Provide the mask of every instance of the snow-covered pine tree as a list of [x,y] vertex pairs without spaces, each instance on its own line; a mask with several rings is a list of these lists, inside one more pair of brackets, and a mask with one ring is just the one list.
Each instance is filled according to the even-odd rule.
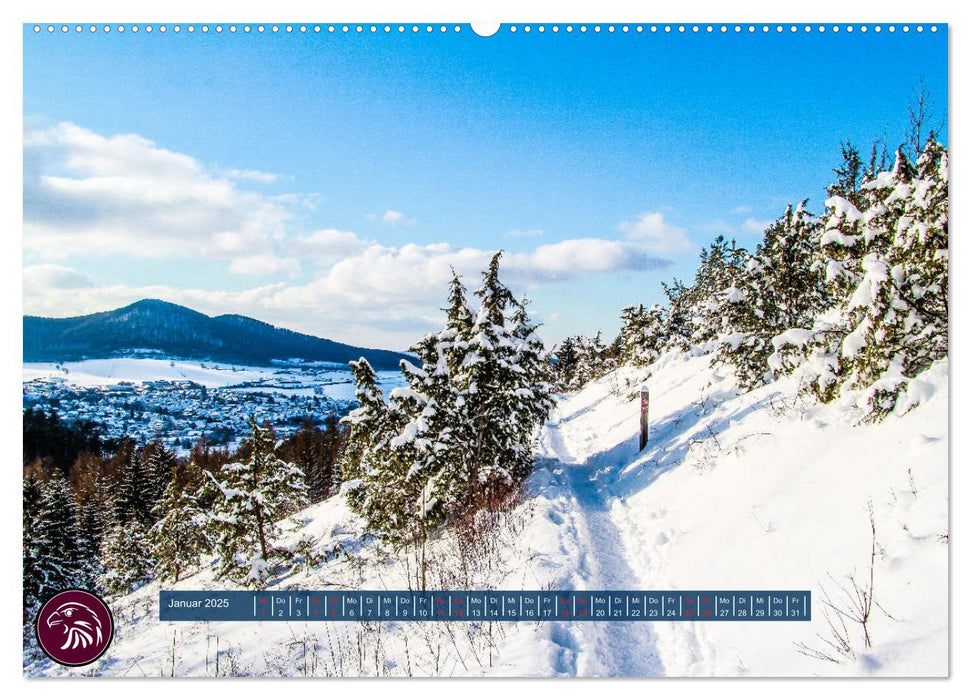
[[440,340],[449,344],[443,350],[449,363],[450,370],[453,374],[458,370],[461,358],[463,358],[467,340],[472,329],[475,317],[468,304],[467,291],[465,286],[453,267],[448,296],[449,305],[446,310],[446,327],[440,335]]
[[[530,449],[536,426],[536,416],[541,414],[551,389],[545,373],[539,376],[522,365],[530,351],[524,350],[524,340],[516,336],[514,329],[525,329],[529,323],[525,310],[499,278],[500,251],[492,259],[483,276],[483,284],[475,293],[482,302],[471,331],[462,370],[458,378],[465,400],[462,410],[473,438],[469,446],[467,483],[469,490],[467,503],[474,508],[492,493],[509,487],[514,481],[514,476],[530,469]],[[519,313],[523,318],[514,320]]]
[[103,537],[101,547],[101,562],[103,570],[97,581],[99,588],[106,593],[113,595],[126,595],[149,581],[154,565],[149,541],[144,528],[135,521],[115,524]]
[[424,539],[430,529],[453,517],[489,505],[491,499],[506,493],[529,471],[532,440],[552,406],[549,362],[526,310],[526,303],[517,301],[498,278],[499,257],[497,253],[484,275],[482,287],[476,292],[483,303],[475,316],[468,307],[465,288],[455,273],[450,284],[445,329],[428,335],[411,350],[420,363],[402,362],[402,371],[407,385],[393,390],[385,404],[370,366],[363,360],[353,364],[359,406],[344,419],[352,427],[342,466],[346,473],[355,475],[348,493],[350,506],[367,520],[369,529],[395,544]]
[[388,442],[394,435],[400,420],[398,416],[393,415],[377,383],[376,374],[367,360],[363,357],[349,364],[355,381],[355,399],[358,406],[341,419],[341,423],[349,427],[349,433],[342,457],[340,468],[343,482],[342,491],[346,492],[351,509],[362,515],[377,506],[374,497],[377,492],[377,484],[371,482]]
[[250,456],[248,460],[224,465],[217,474],[206,472],[206,488],[214,497],[209,526],[216,554],[220,557],[218,575],[241,583],[258,587],[266,582],[274,561],[286,561],[289,553],[277,546],[275,541],[279,536],[278,520],[306,505],[306,487],[303,473],[294,464],[283,461],[275,455],[275,439],[271,429],[260,425],[251,417],[250,424],[251,433]]
[[83,588],[92,589],[97,587],[97,581],[104,571],[100,559],[100,551],[102,536],[96,504],[89,502],[78,507],[78,544],[79,560],[83,566],[83,572],[81,578]]
[[715,341],[730,328],[730,310],[726,308],[728,301],[726,292],[736,285],[743,273],[747,256],[745,249],[738,247],[734,240],[728,241],[720,234],[709,247],[702,249],[694,283],[687,293],[690,334],[689,345],[703,352],[709,352],[715,349]]
[[581,336],[575,336],[578,349],[578,361],[575,373],[575,383],[578,388],[601,377],[616,366],[616,361],[609,356],[609,350],[602,340],[602,332],[598,331],[592,338]]
[[819,245],[820,221],[807,211],[803,202],[795,210],[789,206],[783,216],[765,230],[763,240],[736,279],[736,283],[723,292],[727,305],[723,306],[726,324],[719,340],[717,360],[733,367],[740,386],[748,390],[772,379],[772,373],[768,361],[774,350],[773,339],[782,334],[806,334],[813,326],[818,315],[831,304],[822,270]]
[[[548,354],[542,342],[536,333],[538,326],[530,320],[527,309],[529,301],[524,298],[517,302],[510,317],[511,335],[515,346],[513,384],[511,388],[513,409],[519,439],[522,443],[522,459],[514,463],[510,471],[517,483],[527,477],[532,467],[531,456],[538,431],[555,407],[553,376]],[[604,356],[604,372],[616,366],[616,359]]]
[[43,581],[42,571],[38,566],[36,520],[41,498],[41,487],[33,473],[26,473],[23,479],[22,494],[22,519],[23,523],[22,536],[23,547],[22,560],[23,588],[23,625],[30,624],[39,607],[39,591]]
[[92,540],[96,546],[100,550],[101,541],[104,536],[115,524],[115,496],[112,481],[105,473],[99,473],[94,479],[87,499],[86,508],[91,511],[92,523],[93,528],[91,532]]
[[461,446],[461,422],[458,417],[459,395],[452,382],[446,348],[450,347],[458,336],[447,328],[441,334],[429,334],[411,350],[421,362],[420,367],[402,360],[401,368],[408,385],[393,390],[389,396],[393,413],[406,419],[399,432],[388,441],[380,470],[383,482],[381,500],[384,511],[377,520],[372,516],[376,530],[385,539],[395,544],[417,543],[417,583],[423,590],[426,585],[427,568],[425,544],[431,530],[446,520],[455,510],[457,494],[465,491],[461,487],[464,461]]
[[579,361],[579,354],[575,337],[566,337],[559,345],[555,347],[552,353],[555,359],[554,368],[555,383],[560,391],[569,391],[579,388],[576,384],[576,374]]
[[475,316],[467,306],[464,286],[455,273],[450,284],[446,326],[441,332],[429,334],[410,350],[420,363],[402,362],[401,368],[407,385],[393,390],[385,404],[371,367],[363,360],[353,364],[359,406],[344,419],[351,427],[342,468],[354,476],[348,490],[349,504],[368,521],[368,529],[393,543],[423,542],[432,528],[463,513],[490,505],[491,499],[503,496],[528,472],[534,434],[552,407],[549,361],[527,313],[525,301],[519,303],[498,279],[499,257],[497,253],[484,275],[482,287],[476,292],[483,302]]
[[898,228],[891,275],[900,297],[908,307],[908,317],[904,324],[908,341],[903,373],[908,377],[914,376],[948,353],[949,246],[948,225],[949,206],[948,153],[932,132],[917,160],[913,189]]
[[199,506],[197,493],[203,484],[203,472],[192,462],[184,466],[176,466],[172,471],[169,483],[153,510],[156,522],[148,534],[156,577],[160,580],[177,582],[186,571],[198,566],[200,557],[212,548],[207,533],[208,516]]
[[467,376],[470,342],[476,319],[468,305],[466,288],[453,268],[449,289],[445,328],[438,333],[428,335],[412,349],[421,362],[421,368],[403,362],[401,367],[409,386],[403,393],[393,394],[396,412],[410,419],[389,445],[395,450],[402,450],[407,468],[408,489],[420,538],[425,539],[429,530],[468,507],[467,498],[470,491],[471,454],[467,447],[475,439],[472,424],[466,416],[469,388]]
[[136,522],[144,528],[149,527],[152,523],[151,509],[153,502],[154,487],[148,471],[142,459],[141,450],[133,442],[130,446],[129,456],[123,467],[118,488],[118,494],[114,501],[115,518],[118,523]]
[[85,585],[86,563],[83,559],[79,542],[78,509],[74,495],[67,481],[56,470],[43,486],[30,531],[30,540],[26,544],[24,554],[25,596],[30,596],[34,601],[42,602],[55,593],[68,588],[79,587]]
[[387,406],[374,385],[374,378],[365,363],[356,369],[359,407],[346,420],[351,423],[350,456],[363,455],[368,463],[361,485],[351,492],[350,504],[368,521],[368,529],[394,544],[425,540],[430,530],[458,511],[467,507],[469,462],[467,446],[472,440],[469,424],[463,417],[467,391],[462,390],[459,378],[465,370],[469,336],[474,324],[473,316],[467,305],[465,287],[453,270],[444,330],[426,336],[411,349],[420,365],[403,360],[400,368],[408,385],[392,390]]
[[[862,389],[860,404],[876,421],[898,406],[899,397],[913,387],[916,375],[947,354],[948,297],[947,150],[932,137],[921,152],[915,167],[899,149],[892,169],[868,174],[852,197],[835,194],[826,201],[829,212],[821,242],[830,288],[841,302],[832,313],[822,315],[808,338],[779,338],[775,362],[788,369],[801,365],[809,387],[823,402],[837,397],[844,388]],[[917,393],[899,405],[904,410],[915,405]]]
[[621,361],[626,364],[634,364],[635,360],[639,360],[639,349],[643,344],[644,338],[643,327],[645,323],[645,310],[643,304],[635,306],[631,305],[624,307],[621,313],[621,328],[619,334],[621,345]]
[[144,468],[149,485],[150,491],[147,499],[151,510],[162,495],[172,478],[172,471],[176,456],[160,442],[156,441],[150,447],[149,456],[145,463]]
[[676,279],[670,284],[663,282],[661,284],[668,301],[663,334],[665,338],[663,350],[675,349],[684,352],[691,351],[692,322],[690,289],[680,280]]
[[290,457],[293,461],[304,474],[308,489],[308,499],[310,503],[317,503],[325,499],[330,492],[331,484],[330,474],[319,468],[321,458],[319,441],[315,427],[309,420],[305,420],[298,431],[288,441],[291,445]]
[[[421,504],[422,482],[431,477],[429,470],[434,469],[435,446],[429,440],[428,418],[432,417],[436,406],[430,405],[425,380],[430,379],[423,368],[403,360],[400,367],[408,386],[397,387],[390,392],[387,410],[388,421],[384,427],[389,433],[383,437],[379,433],[377,442],[372,445],[370,467],[365,479],[366,498],[358,511],[367,519],[369,530],[391,543],[398,544],[414,540],[423,532],[422,525],[429,512]],[[429,352],[434,353],[434,336],[428,336],[411,350],[423,361],[423,366],[429,366]]]
[[665,334],[666,328],[666,310],[659,305],[653,305],[646,309],[643,304],[626,307],[621,313],[622,327],[619,335],[620,347],[620,362],[637,366],[646,366],[656,361],[660,355],[668,340]]

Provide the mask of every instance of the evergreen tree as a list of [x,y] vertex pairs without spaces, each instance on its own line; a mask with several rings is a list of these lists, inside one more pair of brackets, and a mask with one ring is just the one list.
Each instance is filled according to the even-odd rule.
[[37,549],[38,539],[36,528],[36,520],[42,496],[41,488],[32,472],[24,475],[22,491],[23,505],[22,513],[23,527],[22,533],[23,551],[22,569],[23,579],[24,613],[23,624],[29,625],[39,607],[39,593],[43,580],[42,571],[38,566],[39,562]]
[[160,580],[177,582],[186,571],[199,565],[200,556],[210,549],[206,526],[208,518],[199,506],[197,492],[203,484],[203,473],[193,462],[186,466],[174,469],[169,484],[153,510],[157,521],[149,533],[149,537],[155,574]]
[[[453,268],[452,278],[449,284],[449,293],[448,297],[449,305],[446,310],[446,328],[442,335],[442,340],[446,340],[456,344],[455,349],[461,351],[463,342],[467,340],[474,322],[474,315],[468,305],[467,296],[467,291],[459,276]],[[458,368],[453,365],[450,369],[454,371]]]
[[369,529],[393,543],[424,541],[430,529],[463,513],[483,507],[518,484],[531,467],[531,448],[537,429],[552,408],[552,388],[549,361],[527,313],[525,301],[517,301],[498,278],[500,256],[496,254],[483,278],[483,285],[476,293],[482,303],[476,315],[467,306],[465,288],[455,274],[450,285],[445,329],[425,337],[412,350],[420,364],[401,363],[406,385],[392,391],[386,404],[366,361],[353,362],[359,406],[345,420],[351,427],[343,463],[344,475],[355,474],[349,494],[350,505],[367,520]]
[[81,587],[85,584],[86,565],[79,543],[78,510],[74,496],[67,482],[59,472],[55,472],[42,488],[35,515],[29,527],[29,540],[25,542],[24,559],[25,597],[35,604],[42,602],[59,591],[70,588]]
[[[472,439],[467,424],[460,415],[465,402],[457,378],[464,370],[469,337],[474,321],[467,305],[465,287],[454,272],[449,288],[449,306],[446,310],[447,325],[441,332],[429,334],[411,349],[420,362],[419,366],[403,360],[401,369],[407,385],[391,391],[389,406],[373,398],[374,414],[384,415],[379,425],[372,427],[370,435],[362,431],[360,423],[353,425],[352,440],[363,439],[369,443],[370,465],[363,492],[367,494],[356,509],[367,519],[370,529],[392,543],[424,541],[430,528],[442,521],[468,493],[468,458],[463,445]],[[368,376],[362,376],[357,388],[362,395],[362,409],[373,390],[368,389]]]
[[691,351],[692,323],[690,289],[681,281],[676,279],[670,284],[661,282],[664,293],[668,300],[668,304],[663,333],[665,340],[663,350],[674,349],[686,352]]
[[799,368],[810,389],[823,401],[832,400],[846,388],[862,390],[861,402],[871,419],[879,419],[895,408],[916,375],[947,354],[948,244],[947,177],[947,151],[931,137],[921,152],[915,167],[899,149],[892,169],[868,174],[851,198],[836,193],[827,200],[828,214],[821,241],[827,280],[838,305],[832,313],[822,315],[806,338],[780,340],[775,362],[789,371]]
[[82,573],[80,579],[82,588],[91,589],[96,588],[98,580],[104,571],[100,558],[100,550],[102,535],[98,520],[98,513],[95,505],[90,502],[78,508],[78,551],[79,561],[82,566]]
[[621,362],[638,366],[649,366],[658,359],[668,341],[666,330],[666,310],[658,305],[653,305],[646,310],[642,303],[636,307],[632,306],[626,307],[621,314],[622,326],[619,336]]
[[114,503],[116,521],[120,523],[136,522],[145,529],[152,524],[151,508],[153,504],[153,498],[154,488],[137,445],[131,444],[129,456],[123,467],[118,495]]
[[116,510],[112,482],[106,474],[101,473],[94,478],[87,502],[86,507],[90,512],[91,523],[89,533],[96,547],[100,549],[102,538],[112,528],[116,522],[115,514]]
[[806,210],[804,201],[794,210],[790,205],[783,216],[766,229],[763,240],[736,279],[736,284],[725,291],[727,326],[719,340],[718,361],[733,365],[740,387],[752,388],[772,378],[769,360],[774,351],[773,339],[791,331],[805,333],[812,327],[818,314],[830,304],[820,258],[819,238],[820,222]]
[[568,391],[578,388],[576,377],[579,361],[579,355],[576,338],[568,336],[561,344],[554,349],[553,354],[555,358],[555,375],[558,388],[562,391]]
[[328,415],[322,427],[318,427],[306,419],[297,431],[289,438],[285,440],[280,452],[281,458],[296,464],[304,474],[308,489],[308,498],[311,503],[316,503],[324,500],[333,494],[340,486],[340,476],[336,472],[346,436],[340,425],[336,416]]
[[381,507],[373,503],[378,487],[375,477],[379,474],[377,469],[381,462],[381,456],[394,432],[392,414],[377,383],[376,373],[364,357],[350,364],[355,383],[355,398],[358,406],[340,421],[350,429],[341,464],[342,478],[351,507],[361,514]]
[[828,187],[827,191],[828,197],[842,197],[858,207],[862,205],[860,197],[862,183],[867,173],[857,148],[848,141],[841,145],[841,150],[843,161],[841,165],[833,171],[837,180]]
[[147,501],[151,510],[160,498],[170,482],[172,477],[173,466],[175,462],[175,455],[160,442],[155,442],[150,448],[150,452],[144,468],[148,485]]
[[689,345],[705,352],[715,349],[713,343],[724,333],[729,331],[731,323],[731,310],[727,307],[729,290],[735,287],[743,273],[747,257],[746,251],[738,246],[734,240],[729,241],[719,235],[708,248],[702,249],[694,284],[687,293],[690,334]]
[[136,520],[121,524],[115,524],[103,537],[101,548],[101,562],[103,570],[98,579],[98,587],[106,593],[113,595],[126,595],[149,581],[154,566],[147,534],[141,525]]
[[[510,471],[517,482],[527,477],[532,467],[532,451],[535,436],[555,407],[553,376],[547,351],[536,333],[538,326],[532,322],[527,312],[528,300],[522,299],[514,307],[510,319],[510,332],[515,349],[513,383],[507,390],[511,395],[514,419],[512,426],[514,437],[522,446],[518,451],[522,458],[512,464]],[[604,372],[616,366],[616,359],[609,357],[609,351],[604,355]]]
[[255,586],[263,585],[269,575],[273,560],[286,560],[289,554],[274,543],[279,535],[278,520],[306,505],[306,487],[303,474],[294,464],[285,462],[275,455],[274,438],[270,429],[259,425],[254,418],[249,422],[252,434],[249,460],[225,465],[216,476],[207,472],[207,490],[212,492],[214,501],[209,523],[216,554],[221,558],[217,575]]
[[[528,327],[528,316],[499,278],[500,251],[493,258],[483,276],[482,286],[475,293],[482,302],[470,334],[459,383],[464,393],[463,414],[472,439],[469,448],[467,477],[468,503],[477,504],[484,495],[511,483],[513,475],[529,470],[533,433],[539,427],[535,417],[550,409],[544,407],[550,401],[551,389],[545,373],[538,375],[522,366],[527,354],[512,329]],[[525,320],[514,320],[520,313]],[[520,393],[529,401],[520,401]]]

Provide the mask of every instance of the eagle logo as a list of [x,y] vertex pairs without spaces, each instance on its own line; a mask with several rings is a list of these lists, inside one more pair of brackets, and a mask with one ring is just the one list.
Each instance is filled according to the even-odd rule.
[[114,624],[110,609],[104,601],[93,593],[78,589],[72,589],[55,594],[42,606],[35,619],[36,638],[41,650],[54,661],[64,666],[82,666],[94,662],[106,652],[113,638]]
[[103,640],[103,632],[101,622],[96,613],[88,606],[76,601],[60,604],[46,619],[46,624],[49,629],[59,625],[63,628],[64,642],[59,648],[63,650],[80,648],[85,649],[92,645],[100,645]]

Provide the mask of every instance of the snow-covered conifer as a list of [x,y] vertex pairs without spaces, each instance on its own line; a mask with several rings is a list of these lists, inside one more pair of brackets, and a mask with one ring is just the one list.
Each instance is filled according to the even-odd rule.
[[145,530],[136,520],[114,525],[103,537],[101,548],[101,562],[103,570],[98,579],[98,587],[104,592],[114,595],[125,595],[148,582],[151,578],[154,562],[151,555],[151,547]]
[[800,368],[810,389],[823,401],[831,400],[847,388],[862,390],[860,404],[874,420],[895,409],[901,395],[910,390],[916,375],[947,354],[948,245],[947,150],[932,138],[925,145],[914,166],[899,149],[892,169],[867,174],[852,198],[835,193],[827,200],[828,214],[821,241],[827,280],[839,306],[831,313],[821,315],[808,337],[777,339],[774,362],[789,369]]
[[668,340],[666,333],[666,312],[664,308],[656,304],[645,309],[644,304],[626,307],[621,314],[622,326],[619,337],[620,343],[620,362],[637,366],[646,366],[657,360]]
[[150,489],[148,501],[151,509],[162,495],[172,478],[172,471],[176,456],[160,442],[155,442],[150,447],[150,452],[144,466]]
[[146,528],[152,524],[152,517],[151,510],[153,502],[154,487],[146,466],[143,462],[141,452],[136,444],[131,444],[129,458],[124,464],[118,489],[118,494],[114,502],[115,518],[119,523],[136,522]]
[[250,422],[251,438],[249,459],[223,466],[216,474],[206,473],[206,489],[215,497],[209,522],[210,535],[214,542],[215,552],[220,558],[218,574],[249,585],[258,586],[264,583],[271,572],[273,560],[286,560],[286,552],[277,546],[275,541],[279,535],[278,520],[306,505],[306,487],[303,474],[294,464],[285,462],[275,455],[274,435],[268,427],[260,426],[253,417]]
[[694,283],[687,293],[690,333],[689,346],[704,352],[713,351],[715,341],[730,328],[731,310],[727,307],[729,292],[738,282],[744,271],[747,253],[743,248],[738,247],[734,240],[730,241],[719,235],[709,247],[702,249],[699,264]]
[[73,492],[65,479],[56,470],[42,488],[24,555],[25,577],[29,579],[27,591],[39,601],[43,601],[60,590],[85,585],[86,563],[82,559],[82,548],[79,543],[78,508]]
[[211,544],[209,540],[207,526],[208,516],[199,506],[197,492],[203,484],[203,473],[193,462],[174,469],[168,485],[153,510],[157,522],[148,533],[156,577],[164,581],[178,581],[185,572],[197,566],[201,555],[209,551]]
[[771,379],[773,375],[768,360],[774,351],[773,339],[789,331],[806,331],[812,328],[817,317],[830,303],[820,261],[819,236],[821,225],[806,209],[804,201],[794,210],[790,205],[782,217],[765,229],[762,241],[736,278],[735,284],[723,292],[725,325],[719,339],[718,360],[733,366],[741,387],[751,388]]

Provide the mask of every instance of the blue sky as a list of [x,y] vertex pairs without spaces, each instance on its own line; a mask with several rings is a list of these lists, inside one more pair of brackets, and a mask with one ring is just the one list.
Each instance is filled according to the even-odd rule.
[[866,147],[884,133],[892,147],[904,138],[909,100],[922,80],[941,118],[948,100],[946,31],[693,33],[578,31],[502,31],[486,39],[464,31],[348,33],[163,33],[151,32],[24,33],[25,197],[24,312],[61,316],[107,309],[147,296],[163,297],[209,313],[235,312],[347,342],[402,348],[436,325],[450,265],[474,285],[483,261],[498,247],[508,251],[508,278],[515,291],[529,294],[548,341],[574,333],[617,332],[619,310],[628,303],[661,301],[661,280],[692,277],[699,249],[721,232],[754,247],[766,222],[805,197],[818,213],[844,138]]

